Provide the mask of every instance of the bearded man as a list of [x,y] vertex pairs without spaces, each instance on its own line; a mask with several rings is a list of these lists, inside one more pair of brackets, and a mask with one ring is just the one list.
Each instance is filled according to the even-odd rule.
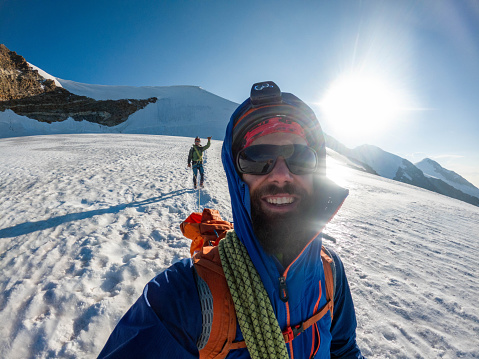
[[[222,158],[230,193],[234,227],[217,246],[196,254],[193,259],[180,260],[148,283],[143,294],[118,324],[100,355],[106,358],[129,357],[178,358],[363,358],[356,342],[356,317],[349,287],[342,262],[332,250],[326,258],[322,253],[322,230],[341,206],[349,192],[326,178],[326,152],[324,136],[313,111],[293,94],[282,93],[274,81],[253,84],[250,96],[233,114],[227,128],[222,150]],[[334,272],[334,287],[325,274],[330,265],[323,262],[328,257]],[[225,289],[217,289],[222,277]],[[224,275],[211,280],[213,272]]]

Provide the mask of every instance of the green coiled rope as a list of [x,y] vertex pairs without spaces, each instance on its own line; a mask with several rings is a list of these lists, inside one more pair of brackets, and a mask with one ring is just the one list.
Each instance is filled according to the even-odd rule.
[[219,242],[219,252],[226,279],[234,302],[237,318],[250,355],[254,359],[265,359],[274,358],[285,359],[289,358],[284,338],[273,310],[270,300],[259,275],[250,258],[245,247],[232,229],[227,234],[225,238]]

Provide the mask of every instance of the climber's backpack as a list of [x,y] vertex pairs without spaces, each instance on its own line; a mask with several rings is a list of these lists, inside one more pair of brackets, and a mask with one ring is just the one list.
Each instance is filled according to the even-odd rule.
[[192,213],[188,218],[181,223],[180,228],[184,236],[192,240],[190,248],[191,257],[192,256],[206,246],[217,246],[220,240],[225,237],[227,231],[233,228],[233,223],[223,220],[217,210],[205,208],[202,213],[196,212]]
[[[182,233],[188,238],[192,239],[190,251],[192,255],[197,275],[197,284],[202,312],[202,333],[197,343],[201,359],[208,358],[225,358],[230,350],[247,347],[245,341],[235,342],[237,323],[235,309],[222,266],[218,249],[219,240],[225,237],[228,230],[233,229],[233,224],[222,219],[217,210],[211,209],[204,209],[203,213],[193,212],[180,226]],[[287,344],[323,317],[329,310],[332,319],[333,317],[336,270],[334,261],[329,250],[323,245],[321,255],[325,275],[327,304],[317,313],[307,320],[283,331],[284,340]]]

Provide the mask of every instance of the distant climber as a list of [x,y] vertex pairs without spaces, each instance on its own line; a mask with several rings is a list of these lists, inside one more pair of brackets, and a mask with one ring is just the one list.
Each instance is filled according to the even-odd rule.
[[194,188],[197,189],[197,177],[198,171],[200,174],[200,187],[203,187],[204,183],[204,179],[203,156],[203,152],[209,148],[211,144],[211,136],[207,138],[209,142],[203,147],[200,143],[201,141],[199,137],[196,137],[194,145],[190,149],[188,157],[188,168],[192,165],[193,173],[193,180]]

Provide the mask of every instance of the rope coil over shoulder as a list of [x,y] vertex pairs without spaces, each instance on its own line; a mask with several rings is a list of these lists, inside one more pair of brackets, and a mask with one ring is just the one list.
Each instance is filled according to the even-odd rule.
[[253,359],[272,358],[287,359],[289,357],[283,335],[272,307],[270,300],[259,275],[254,266],[245,247],[238,238],[233,229],[227,233],[226,238],[219,243],[219,252],[226,279],[234,304],[239,324],[249,352]]

